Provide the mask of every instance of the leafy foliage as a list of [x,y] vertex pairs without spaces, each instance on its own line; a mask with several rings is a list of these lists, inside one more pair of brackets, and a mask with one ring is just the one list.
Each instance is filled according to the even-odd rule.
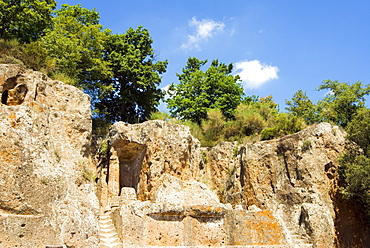
[[346,152],[340,161],[344,171],[343,175],[345,182],[342,192],[347,199],[360,203],[366,209],[369,222],[370,220],[370,109],[360,109],[358,112],[347,126],[348,139],[358,144],[363,151],[358,151],[357,147],[348,147]]
[[56,1],[52,0],[0,0],[0,39],[16,39],[22,43],[28,43],[36,40],[43,35],[45,29],[51,26],[52,14],[53,9],[56,7]]
[[164,120],[162,121],[170,120],[171,118],[170,114],[166,112],[163,112],[157,111],[152,113],[151,112],[150,119],[151,120]]
[[348,135],[348,139],[349,139],[359,145],[363,150],[366,156],[370,156],[370,110],[368,109],[363,109],[358,112],[354,118],[349,124],[347,128]]
[[[219,108],[208,109],[207,114],[207,119],[204,120],[199,124],[195,122],[177,120],[182,124],[190,126],[193,135],[201,141],[202,146],[213,146],[222,141],[237,141],[241,142],[250,141],[255,141],[261,139],[265,140],[279,137],[299,131],[305,127],[305,123],[303,119],[286,113],[279,113],[277,104],[273,100],[271,95],[266,97],[248,97],[242,100],[242,102],[234,112],[234,119],[226,119]],[[174,121],[170,119],[166,119],[169,121]]]
[[341,83],[337,81],[326,80],[319,86],[318,90],[329,90],[328,94],[323,99],[318,102],[317,106],[320,112],[321,121],[327,121],[341,126],[345,128],[350,122],[359,109],[363,109],[365,100],[364,96],[370,94],[370,85],[363,85],[361,81],[359,81],[353,84]]
[[222,113],[219,109],[210,109],[207,114],[208,118],[204,121],[201,124],[201,129],[203,130],[202,137],[202,142],[204,146],[213,146],[215,145],[224,139],[223,134],[225,123]]
[[207,120],[207,111],[211,108],[219,108],[225,118],[230,119],[234,117],[234,111],[240,103],[243,93],[243,89],[238,81],[240,77],[231,75],[232,69],[232,64],[227,65],[219,62],[218,60],[213,60],[210,67],[204,72],[200,68],[207,63],[207,59],[202,61],[194,57],[190,57],[186,65],[181,74],[177,74],[179,80],[179,84],[170,86],[168,91],[169,97],[166,101],[172,115],[184,120],[190,120],[199,124],[203,120]]
[[152,46],[153,41],[147,29],[140,26],[135,30],[131,27],[125,34],[115,35],[111,35],[107,41],[105,52],[105,61],[110,64],[112,70],[113,76],[102,81],[105,88],[110,91],[99,90],[99,100],[95,105],[99,115],[103,116],[110,121],[125,121],[131,123],[141,122],[147,120],[153,112],[157,111],[156,107],[159,105],[159,101],[163,96],[163,92],[157,88],[161,81],[160,75],[166,71],[168,61],[155,61],[155,55]]
[[261,140],[268,140],[270,139],[279,137],[297,132],[303,129],[306,125],[303,119],[302,118],[285,113],[280,113],[275,117],[274,121],[274,125],[271,127],[264,129],[261,134]]
[[317,113],[316,107],[311,100],[307,97],[306,93],[301,90],[298,90],[293,96],[291,100],[287,100],[285,101],[287,105],[286,110],[290,113],[291,113],[295,116],[303,118],[306,122],[308,124],[312,124],[316,122],[317,122],[318,117],[316,111]]
[[28,68],[41,71],[48,75],[49,69],[53,67],[51,60],[47,57],[47,51],[42,47],[35,45],[36,43],[33,42],[29,44],[23,44],[19,43],[16,39],[4,40],[0,40],[0,63],[11,64],[19,64]]
[[345,186],[342,191],[346,199],[355,201],[361,204],[364,208],[366,210],[369,221],[370,221],[370,158],[364,155],[359,155],[343,161],[346,161],[341,163],[344,168],[344,172]]
[[111,71],[108,62],[104,61],[103,56],[106,41],[110,32],[109,30],[103,30],[102,24],[99,24],[99,14],[94,10],[90,10],[83,8],[79,5],[71,6],[67,4],[63,4],[61,8],[55,12],[56,16],[53,20],[53,26],[47,30],[45,36],[36,42],[35,46],[43,47],[46,51],[49,57],[54,60],[55,66],[53,73],[61,72],[74,79],[75,85],[86,89],[90,90],[102,87],[100,81],[104,78],[111,77]]

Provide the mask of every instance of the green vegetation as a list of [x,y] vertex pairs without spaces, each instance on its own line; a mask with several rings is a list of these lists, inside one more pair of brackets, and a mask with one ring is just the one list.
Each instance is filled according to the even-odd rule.
[[291,113],[295,116],[303,118],[307,124],[312,124],[318,121],[317,112],[317,108],[313,103],[307,96],[306,93],[301,90],[298,90],[293,96],[291,100],[287,100],[285,101],[287,105],[286,110]]
[[52,62],[52,68],[49,69],[49,74],[63,73],[71,79],[71,83],[84,89],[89,89],[102,87],[99,83],[103,78],[111,77],[111,71],[109,65],[103,58],[103,54],[105,47],[105,43],[110,33],[110,30],[103,30],[102,24],[99,24],[99,14],[94,10],[89,10],[81,7],[81,5],[71,6],[64,3],[61,8],[55,12],[55,16],[52,21],[52,27],[45,30],[45,35],[32,44],[43,49],[42,52],[46,51],[47,55]]
[[157,113],[152,115],[152,119],[164,119],[170,122],[180,123],[189,126],[193,135],[201,141],[202,146],[211,147],[222,141],[236,141],[243,142],[248,141],[265,140],[279,137],[299,131],[305,127],[306,125],[303,119],[294,115],[285,113],[279,113],[277,104],[273,101],[272,96],[258,98],[253,96],[244,98],[238,106],[233,112],[234,118],[227,118],[219,108],[208,108],[204,118],[200,123],[194,122],[190,120],[181,120],[171,117],[164,113],[161,115]]
[[44,30],[52,25],[52,12],[56,6],[56,2],[53,0],[0,0],[0,39],[16,39],[23,43],[28,43],[37,39],[44,34]]
[[311,149],[312,146],[311,141],[307,140],[304,140],[302,145],[301,148],[302,152],[309,151],[307,150]]
[[353,84],[341,83],[337,81],[326,80],[319,86],[318,90],[329,90],[328,94],[323,99],[318,102],[317,106],[320,110],[319,114],[320,118],[320,121],[324,121],[331,122],[335,124],[339,125],[345,128],[352,120],[359,110],[363,109],[365,101],[364,95],[365,96],[370,94],[370,85],[363,85],[361,81],[359,81]]
[[356,143],[361,148],[360,152],[357,147],[350,145],[340,161],[343,168],[343,178],[345,182],[345,186],[341,189],[346,199],[357,202],[366,209],[369,221],[370,221],[370,109],[361,109],[354,117],[348,125],[347,129],[348,135],[348,139]]
[[194,57],[188,59],[186,65],[181,74],[177,74],[179,80],[179,84],[172,84],[169,88],[168,93],[170,97],[166,101],[172,115],[182,120],[189,120],[198,124],[207,119],[207,110],[216,108],[220,110],[222,114],[226,119],[230,119],[234,118],[234,111],[240,103],[243,93],[243,89],[239,82],[239,77],[231,75],[233,64],[228,65],[221,63],[217,60],[213,60],[210,67],[204,72],[200,68],[207,63],[207,59],[202,61]]
[[142,122],[148,119],[153,112],[157,111],[156,107],[159,105],[159,101],[163,96],[161,89],[157,88],[161,81],[160,75],[166,71],[167,61],[155,61],[155,55],[152,46],[153,41],[150,36],[148,30],[142,27],[138,27],[135,31],[133,28],[128,29],[126,34],[116,35],[109,36],[106,45],[106,52],[105,59],[110,65],[113,76],[108,79],[103,80],[103,85],[105,89],[109,89],[108,91],[100,90],[99,95],[99,102],[95,105],[99,115],[103,115],[109,122],[120,121],[125,121],[131,123]]
[[94,119],[100,119],[100,123],[111,123],[115,121],[125,121],[131,123],[142,122],[150,118],[151,113],[156,112],[159,101],[163,96],[163,91],[157,87],[161,81],[160,75],[166,71],[167,61],[155,61],[155,56],[150,35],[147,29],[139,26],[136,30],[130,27],[125,34],[112,34],[110,30],[103,28],[99,21],[100,17],[97,11],[83,8],[79,5],[71,6],[64,3],[60,9],[53,11],[56,5],[55,1],[41,1],[21,0],[19,1],[0,1],[0,62],[21,64],[26,67],[43,72],[54,79],[58,79],[81,88],[91,96],[93,104]]

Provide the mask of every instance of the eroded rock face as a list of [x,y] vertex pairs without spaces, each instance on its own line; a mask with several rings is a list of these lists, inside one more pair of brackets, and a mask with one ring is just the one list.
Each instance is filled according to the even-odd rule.
[[[220,144],[209,151],[209,162],[208,166],[230,172],[229,176],[221,178],[212,188],[223,188],[219,195],[223,202],[242,205],[246,208],[253,205],[265,210],[270,209],[284,229],[285,236],[289,244],[295,244],[303,241],[310,243],[317,247],[365,247],[370,245],[369,230],[356,213],[351,203],[345,203],[341,198],[338,188],[338,182],[339,178],[338,171],[339,166],[338,159],[345,147],[346,133],[336,126],[325,123],[321,123],[294,134],[279,139],[240,145],[233,143]],[[234,163],[227,164],[216,157],[220,150],[224,152],[229,151],[229,158],[233,150]],[[352,219],[348,224],[348,229],[344,231],[345,219]],[[360,236],[357,232],[363,226]],[[343,216],[342,211],[345,211],[347,216]]]
[[[343,238],[344,213],[343,208],[352,209],[343,199],[338,202],[338,158],[344,150],[346,134],[338,127],[325,123],[310,127],[298,133],[274,140],[243,144],[224,142],[212,148],[201,148],[198,141],[191,136],[188,127],[171,124],[161,121],[151,121],[135,125],[116,123],[110,133],[111,151],[110,164],[107,171],[108,183],[106,189],[108,201],[114,202],[115,209],[112,215],[121,238],[128,246],[137,247],[165,245],[170,246],[190,245],[223,246],[248,245],[286,245],[290,247],[349,247],[365,247],[369,244],[368,237],[368,228],[364,227],[362,236],[354,233],[358,228],[351,227],[352,238],[347,235]],[[127,186],[136,192],[137,199],[125,196]],[[357,218],[354,214],[346,217],[350,219]]]
[[[141,124],[130,125],[120,122],[113,125],[110,132],[110,143],[112,147],[111,165],[118,166],[120,171],[116,170],[119,174],[119,182],[114,186],[110,187],[110,191],[118,192],[121,187],[133,187],[137,191],[138,199],[144,201],[153,199],[153,193],[160,187],[163,176],[170,175],[184,181],[191,180],[199,180],[202,176],[203,163],[200,152],[200,143],[197,139],[193,138],[188,127],[169,123],[161,121],[151,121]],[[111,181],[118,177],[111,174],[112,178]],[[111,168],[108,173],[115,169]]]
[[98,231],[97,217],[99,205],[94,191],[94,187],[90,180],[92,173],[87,156],[89,151],[91,131],[91,114],[89,97],[76,88],[47,78],[44,74],[23,69],[16,65],[0,65],[0,92],[1,96],[0,113],[0,247],[44,247],[48,245],[66,245],[70,247],[95,247],[98,243],[97,235]]
[[[162,184],[156,192],[153,201],[140,201],[126,196],[127,188],[123,189],[119,200],[121,204],[112,213],[119,234],[126,247],[167,246],[218,247],[224,247],[232,245],[254,245],[258,244],[281,245],[286,244],[282,228],[269,210],[265,211],[258,209],[245,210],[238,206],[234,208],[229,204],[222,204],[215,193],[210,190],[205,184],[195,181],[183,181],[170,175],[164,175]],[[132,200],[127,201],[128,197]]]
[[[111,155],[107,172],[108,182],[107,186],[108,204],[117,207],[112,213],[119,234],[124,243],[129,247],[162,246],[207,246],[216,247],[232,245],[253,245],[257,244],[278,245],[283,245],[287,243],[281,226],[270,210],[254,209],[248,210],[239,205],[232,206],[226,202],[221,203],[215,192],[211,191],[209,186],[215,185],[216,181],[231,174],[219,168],[207,168],[203,159],[205,153],[201,148],[198,140],[193,138],[188,127],[172,124],[162,121],[149,121],[141,124],[131,125],[123,123],[114,123],[110,133]],[[225,151],[217,161],[233,164],[233,147],[229,155],[230,150]],[[126,193],[129,186],[135,191],[138,200],[127,201],[128,197]]]

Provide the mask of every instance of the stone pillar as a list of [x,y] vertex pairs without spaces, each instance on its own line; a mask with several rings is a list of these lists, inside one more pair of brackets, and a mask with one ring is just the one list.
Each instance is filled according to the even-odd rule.
[[119,196],[120,184],[119,180],[120,172],[119,159],[116,151],[112,146],[111,150],[111,154],[109,163],[108,180],[108,199],[110,199],[114,196]]

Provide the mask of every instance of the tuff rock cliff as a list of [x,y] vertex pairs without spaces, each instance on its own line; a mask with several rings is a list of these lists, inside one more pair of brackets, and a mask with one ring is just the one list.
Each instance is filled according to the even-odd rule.
[[74,87],[47,78],[44,74],[23,69],[16,65],[6,65],[0,64],[0,92],[1,96],[0,113],[0,247],[45,247],[49,245],[65,245],[69,247],[98,247],[98,223],[99,203],[95,193],[94,184],[90,179],[92,174],[88,157],[91,134],[91,113],[89,96]]
[[284,247],[369,247],[369,228],[361,220],[361,216],[354,207],[343,200],[338,190],[339,179],[338,172],[338,158],[345,148],[345,132],[336,126],[324,123],[309,127],[298,133],[274,140],[243,144],[224,142],[212,148],[201,148],[199,141],[193,138],[188,127],[160,121],[151,121],[140,124],[132,125],[117,123],[111,128],[109,141],[111,146],[109,162],[103,170],[101,198],[102,208],[109,212],[115,224],[118,234],[126,247],[163,246],[209,246],[213,247],[234,246],[252,246],[261,245]]
[[91,114],[89,97],[77,88],[50,79],[41,73],[23,69],[15,65],[0,65],[0,248],[17,247],[151,247],[155,246],[180,247],[364,247],[370,247],[369,228],[362,220],[361,210],[343,200],[338,190],[340,183],[338,158],[344,150],[346,134],[339,128],[326,123],[311,126],[298,133],[274,140],[243,144],[224,142],[212,148],[202,148],[198,140],[191,135],[188,127],[161,121],[153,121],[132,125],[120,122],[113,125],[108,136],[109,149],[99,164],[95,163],[91,139]]

